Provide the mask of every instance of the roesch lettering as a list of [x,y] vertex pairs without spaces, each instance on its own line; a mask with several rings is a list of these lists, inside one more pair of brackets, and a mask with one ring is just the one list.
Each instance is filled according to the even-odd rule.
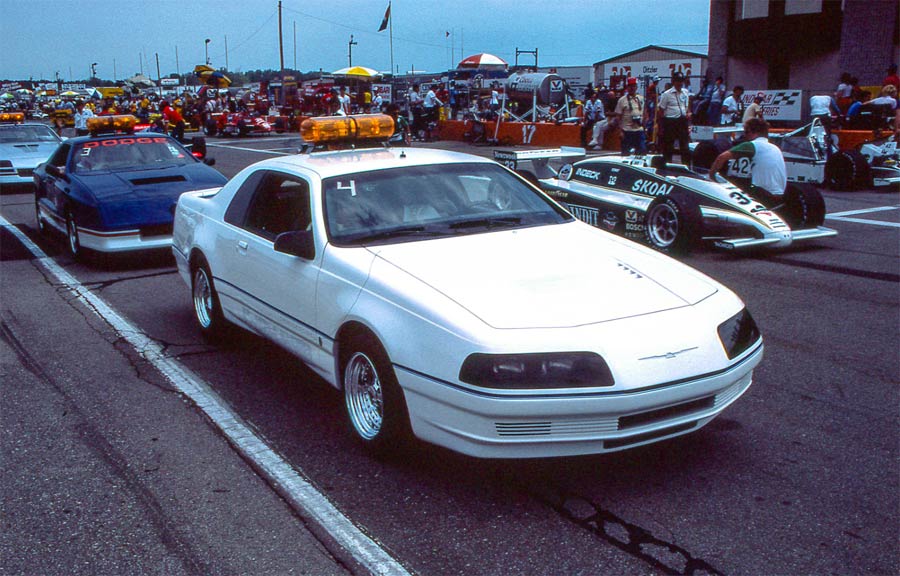
[[583,168],[578,168],[575,173],[575,175],[581,177],[594,180],[599,180],[600,176],[600,173],[596,171],[590,170]]
[[632,185],[632,192],[635,192],[652,196],[662,196],[670,194],[673,190],[674,186],[670,184],[667,184],[650,180],[639,179]]

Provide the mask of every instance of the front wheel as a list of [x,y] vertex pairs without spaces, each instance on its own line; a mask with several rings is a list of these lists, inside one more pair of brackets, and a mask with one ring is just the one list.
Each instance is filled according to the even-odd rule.
[[699,207],[695,200],[686,195],[680,194],[672,194],[665,196],[659,197],[653,201],[646,214],[644,225],[645,236],[648,243],[654,248],[665,253],[678,254],[687,254],[697,244],[702,224],[702,219]]
[[202,334],[206,338],[211,340],[221,335],[225,328],[225,321],[217,293],[213,284],[212,276],[206,263],[202,262],[193,268],[192,277],[192,298],[194,307],[195,319]]
[[819,191],[813,187],[807,185],[789,184],[786,188],[784,194],[784,206],[780,214],[792,229],[816,228],[824,223],[826,208],[824,199]]
[[84,252],[80,244],[80,237],[78,231],[77,223],[73,215],[69,214],[66,219],[66,224],[67,246],[69,254],[77,261],[83,260]]
[[405,399],[385,351],[373,336],[363,336],[350,343],[343,368],[343,385],[346,409],[351,431],[367,451],[374,455],[382,455],[398,448],[409,436],[409,421]]
[[854,150],[836,151],[825,164],[825,183],[834,190],[843,191],[850,191],[866,187],[870,181],[870,168],[865,156]]
[[47,231],[47,225],[44,220],[41,213],[39,199],[35,198],[35,208],[36,228],[38,233],[42,236],[46,235]]

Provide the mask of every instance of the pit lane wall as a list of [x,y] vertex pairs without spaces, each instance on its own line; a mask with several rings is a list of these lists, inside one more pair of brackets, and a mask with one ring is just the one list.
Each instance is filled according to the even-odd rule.
[[[547,123],[543,122],[531,123],[507,121],[501,122],[498,130],[494,121],[481,122],[484,127],[483,141],[495,139],[502,145],[522,145],[544,147],[573,146],[581,146],[581,130],[580,125]],[[444,120],[439,123],[440,139],[473,142],[475,123],[471,121]],[[838,145],[841,150],[852,150],[861,143],[876,138],[872,131],[856,130],[837,130],[832,133],[838,136]],[[620,130],[610,129],[605,134],[603,149],[616,151],[620,149]],[[772,132],[789,131],[788,128]]]

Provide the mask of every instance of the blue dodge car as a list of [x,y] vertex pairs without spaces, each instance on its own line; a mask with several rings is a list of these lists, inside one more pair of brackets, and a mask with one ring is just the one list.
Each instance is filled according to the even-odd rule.
[[73,257],[80,258],[87,251],[110,253],[171,247],[174,206],[183,192],[220,187],[228,180],[173,138],[159,133],[127,133],[137,120],[132,117],[112,116],[93,119],[92,135],[70,139],[62,143],[47,161],[37,167],[34,173],[36,218],[39,231],[43,233],[51,227],[67,235],[67,248]]

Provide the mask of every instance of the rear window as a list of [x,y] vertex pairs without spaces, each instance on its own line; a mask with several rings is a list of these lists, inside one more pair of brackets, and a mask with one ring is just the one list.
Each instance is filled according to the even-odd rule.
[[88,141],[78,144],[74,156],[76,173],[84,173],[133,169],[146,169],[179,166],[196,162],[195,158],[184,148],[172,139],[162,136],[129,136]]

